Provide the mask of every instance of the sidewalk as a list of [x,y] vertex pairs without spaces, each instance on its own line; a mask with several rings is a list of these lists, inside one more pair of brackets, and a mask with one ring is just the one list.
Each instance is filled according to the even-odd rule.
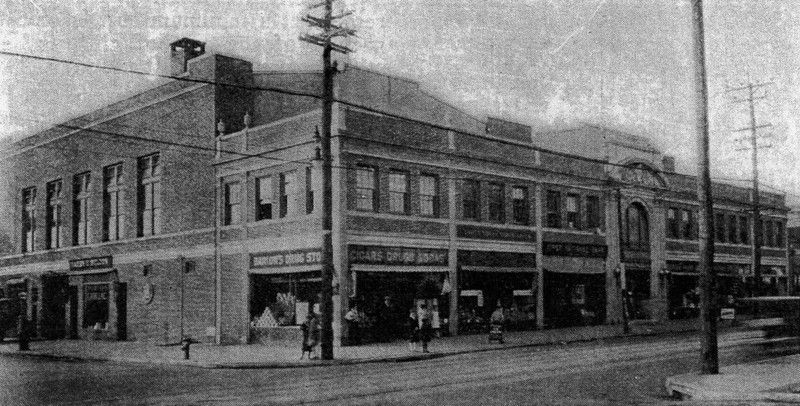
[[[399,362],[435,358],[450,355],[509,348],[575,342],[624,336],[621,324],[521,332],[506,332],[505,344],[489,343],[485,334],[437,338],[430,343],[430,353],[411,352],[405,341],[369,344],[357,346],[338,347],[334,349],[334,360],[327,361],[315,360],[299,360],[301,348],[257,345],[239,345],[221,346],[209,344],[195,344],[191,346],[191,360],[184,360],[180,346],[167,346],[131,341],[124,342],[72,340],[34,341],[30,343],[30,352],[17,352],[17,343],[7,342],[0,345],[0,355],[70,359],[183,365],[206,368],[279,368],[374,362]],[[681,320],[659,323],[631,323],[629,336],[638,336],[680,332],[696,331],[697,320]]]
[[716,375],[701,375],[697,373],[685,374],[667,378],[666,383],[667,392],[672,395],[687,400],[729,401],[744,402],[775,402],[800,403],[800,354],[751,363],[734,365],[720,368],[720,373]]

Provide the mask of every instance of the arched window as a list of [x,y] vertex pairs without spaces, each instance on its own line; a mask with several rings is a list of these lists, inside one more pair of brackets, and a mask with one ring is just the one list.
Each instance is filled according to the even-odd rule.
[[647,214],[643,206],[638,203],[633,203],[626,210],[626,220],[627,225],[625,242],[628,248],[639,250],[649,250],[649,230]]

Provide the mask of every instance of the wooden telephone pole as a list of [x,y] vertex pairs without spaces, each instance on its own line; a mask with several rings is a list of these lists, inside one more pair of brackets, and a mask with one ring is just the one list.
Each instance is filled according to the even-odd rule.
[[767,95],[755,96],[756,89],[770,85],[772,83],[753,83],[749,81],[747,85],[742,87],[730,89],[730,91],[747,91],[747,97],[743,99],[735,99],[734,102],[747,102],[749,106],[749,112],[750,126],[735,130],[738,132],[743,131],[747,131],[751,134],[741,139],[748,141],[750,145],[742,149],[752,149],[752,170],[753,182],[751,199],[753,215],[751,247],[752,251],[752,260],[753,286],[749,296],[758,296],[762,293],[761,284],[761,248],[763,237],[760,210],[759,182],[758,161],[758,149],[766,146],[758,146],[758,130],[772,126],[769,123],[765,124],[757,125],[756,121],[755,106],[755,101],[766,98]]
[[699,256],[700,290],[701,332],[701,374],[719,374],[717,324],[719,313],[716,298],[716,274],[713,268],[714,244],[713,204],[712,200],[709,161],[708,106],[708,95],[706,79],[702,0],[692,0],[694,48],[694,82],[696,93],[695,110],[697,121],[697,144],[698,150],[697,195],[700,207],[699,214]]
[[336,21],[352,13],[347,12],[337,16],[333,15],[333,0],[326,0],[320,3],[310,6],[311,9],[323,7],[323,14],[321,18],[308,15],[301,19],[313,28],[321,30],[313,34],[305,34],[300,36],[299,40],[323,47],[322,115],[320,145],[322,164],[322,202],[321,206],[323,242],[321,252],[322,270],[320,298],[321,327],[320,336],[321,359],[330,360],[334,358],[333,349],[333,277],[334,273],[333,260],[332,229],[332,173],[331,150],[331,132],[333,97],[333,79],[336,72],[336,64],[331,62],[331,52],[335,51],[345,54],[352,51],[348,48],[332,42],[335,37],[347,37],[355,34],[354,30],[335,24]]

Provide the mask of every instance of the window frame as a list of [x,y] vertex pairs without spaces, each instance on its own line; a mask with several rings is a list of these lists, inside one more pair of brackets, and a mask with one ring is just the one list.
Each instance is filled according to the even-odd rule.
[[[419,174],[419,207],[420,215],[424,216],[437,217],[439,216],[439,179],[438,175],[425,173]],[[426,185],[424,183],[424,179],[430,179],[432,192],[425,190]],[[430,207],[430,212],[425,208]]]
[[545,227],[552,228],[561,228],[562,224],[561,213],[561,192],[556,190],[546,190],[546,196],[545,207],[546,211],[545,220]]
[[36,217],[35,213],[37,188],[35,187],[22,188],[21,195],[22,202],[21,207],[22,215],[21,234],[22,234],[21,249],[23,253],[35,251]]
[[505,223],[505,184],[501,182],[488,182],[488,221],[496,223]]
[[[255,207],[254,217],[255,221],[271,220],[275,218],[274,213],[274,192],[273,179],[272,175],[264,175],[260,176],[256,176],[254,181],[255,191],[254,195]],[[264,191],[268,192],[266,197],[262,195]],[[263,184],[266,187],[262,187]]]
[[[354,186],[355,192],[355,209],[361,211],[378,212],[378,188],[379,184],[378,179],[379,172],[377,167],[366,165],[357,165],[355,168],[355,182]],[[362,183],[362,176],[368,174],[370,178],[366,183]]]
[[586,221],[585,228],[589,230],[596,229],[600,229],[602,224],[601,219],[601,210],[600,197],[596,195],[585,195],[586,217]]
[[223,183],[223,217],[222,225],[227,226],[238,225],[242,223],[242,214],[241,210],[242,202],[242,183],[237,180],[231,180]]
[[[123,202],[124,180],[123,163],[116,163],[103,168],[103,241],[116,241],[121,240],[124,236],[124,206]],[[110,175],[113,175],[113,182],[110,181]]]
[[298,199],[299,188],[298,181],[298,170],[290,170],[279,173],[279,218],[293,217],[299,214]]
[[160,153],[155,153],[137,158],[137,237],[153,236],[161,233],[162,223],[162,164],[160,158]]
[[91,220],[89,214],[92,182],[91,177],[91,172],[85,172],[74,175],[73,180],[73,216],[72,220],[73,230],[73,245],[76,246],[86,245],[90,243],[90,228]]
[[62,247],[63,243],[62,239],[63,227],[62,215],[63,195],[63,179],[57,179],[47,183],[46,188],[46,211],[45,215],[46,229],[46,249],[54,249]]
[[[390,169],[388,176],[388,188],[389,200],[388,211],[392,213],[401,214],[410,214],[410,173],[407,171],[395,169]],[[398,190],[398,186],[403,186]]]
[[[526,225],[530,224],[529,192],[529,188],[527,186],[515,185],[512,188],[512,221],[516,224]],[[520,191],[519,195],[515,192]],[[521,197],[517,196],[521,195]]]
[[[581,195],[577,193],[566,193],[566,226],[571,229],[578,230],[582,230],[581,214],[582,216],[581,207]],[[573,211],[570,210],[571,206],[573,206],[575,210]],[[570,204],[572,199],[574,204]]]
[[463,179],[461,182],[461,193],[462,219],[476,221],[480,221],[480,183],[478,180],[470,179]]

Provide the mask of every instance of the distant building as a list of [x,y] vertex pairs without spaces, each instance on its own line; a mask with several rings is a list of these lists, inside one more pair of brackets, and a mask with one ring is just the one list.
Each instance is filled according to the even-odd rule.
[[[318,98],[321,82],[319,72],[254,72],[249,61],[204,53],[204,44],[184,38],[171,45],[174,74],[192,81],[174,80],[16,143],[2,155],[6,211],[0,214],[9,228],[14,252],[0,258],[0,276],[5,297],[16,299],[24,292],[23,306],[42,336],[176,342],[183,336],[222,343],[297,340],[298,326],[319,301],[321,233],[319,163],[314,135],[321,116]],[[336,343],[352,342],[344,316],[355,302],[365,314],[361,339],[382,340],[401,335],[409,310],[425,304],[433,310],[434,326],[446,333],[477,332],[496,306],[506,307],[511,328],[530,329],[620,322],[623,289],[630,291],[631,317],[661,320],[692,316],[697,278],[697,212],[695,178],[674,173],[674,159],[660,153],[643,137],[591,126],[563,132],[533,133],[530,127],[493,117],[479,121],[425,92],[413,82],[350,66],[337,73],[333,122],[334,316]],[[751,284],[749,189],[715,183],[716,260],[723,297],[746,295]],[[784,196],[761,192],[765,209],[764,279],[776,294],[789,292]]]

